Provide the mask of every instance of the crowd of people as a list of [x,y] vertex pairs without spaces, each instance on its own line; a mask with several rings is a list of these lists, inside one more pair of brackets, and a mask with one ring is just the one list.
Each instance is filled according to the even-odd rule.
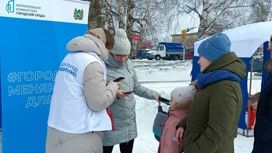
[[[132,153],[134,141],[137,136],[137,130],[135,106],[136,102],[134,94],[144,98],[156,100],[160,104],[161,94],[153,90],[142,86],[138,81],[136,72],[129,57],[131,48],[131,44],[124,29],[116,29],[114,37],[107,29],[97,28],[88,31],[85,35],[74,38],[65,46],[69,52],[60,65],[60,69],[56,76],[54,90],[50,106],[46,144],[46,153],[111,153],[115,145],[119,145],[120,153]],[[246,67],[244,62],[231,51],[231,41],[225,33],[217,33],[202,42],[198,49],[199,56],[200,74],[190,85],[176,88],[171,93],[170,106],[168,112],[168,117],[165,123],[158,148],[158,153],[234,153],[234,140],[237,135],[238,123],[243,103],[242,92],[239,82],[246,77]],[[271,153],[272,136],[272,59],[265,66],[266,70],[270,75],[260,93],[257,109],[257,115],[254,133],[255,139],[252,153]],[[63,71],[67,65],[75,69],[69,71]],[[272,53],[272,45],[268,48]],[[113,81],[121,77],[121,80]]]

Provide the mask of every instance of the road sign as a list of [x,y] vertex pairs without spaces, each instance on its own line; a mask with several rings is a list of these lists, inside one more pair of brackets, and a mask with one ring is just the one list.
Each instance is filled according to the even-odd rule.
[[185,29],[181,31],[181,42],[185,42],[186,40],[186,34],[187,30]]

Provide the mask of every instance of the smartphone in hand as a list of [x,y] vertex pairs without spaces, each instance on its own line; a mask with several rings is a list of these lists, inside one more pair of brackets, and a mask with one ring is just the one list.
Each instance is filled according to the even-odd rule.
[[134,92],[135,91],[128,91],[126,92],[126,91],[122,93],[127,94]]
[[159,97],[159,99],[161,102],[165,102],[169,103],[170,101],[171,100],[161,97]]
[[124,79],[126,78],[124,77],[120,77],[118,78],[112,81],[116,82],[119,82],[123,80]]

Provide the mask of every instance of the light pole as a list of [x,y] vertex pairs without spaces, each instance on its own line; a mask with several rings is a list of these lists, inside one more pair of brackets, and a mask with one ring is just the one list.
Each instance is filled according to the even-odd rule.
[[183,49],[183,60],[185,60],[185,50],[186,38],[186,34],[187,30],[185,29],[184,28],[181,32],[181,42]]

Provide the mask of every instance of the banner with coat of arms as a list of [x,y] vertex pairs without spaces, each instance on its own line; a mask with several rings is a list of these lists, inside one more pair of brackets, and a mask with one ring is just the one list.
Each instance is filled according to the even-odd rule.
[[77,36],[85,34],[87,30],[89,3],[81,1],[63,0],[0,0],[0,27],[1,39],[0,43],[1,83],[1,102],[2,112],[0,112],[1,117],[2,139],[2,152],[7,153],[45,153],[45,147],[47,128],[47,120],[54,83],[55,76],[62,59],[67,54],[66,47],[67,42]]

